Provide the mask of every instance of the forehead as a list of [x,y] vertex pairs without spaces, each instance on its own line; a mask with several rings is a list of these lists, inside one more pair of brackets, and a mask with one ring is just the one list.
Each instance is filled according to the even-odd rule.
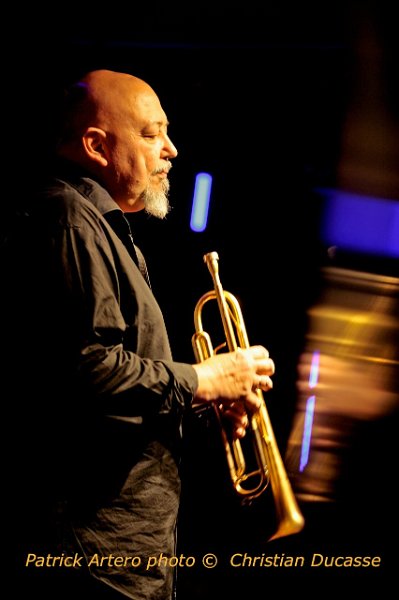
[[167,125],[167,117],[156,94],[151,91],[147,92],[141,92],[129,95],[128,110],[129,116],[137,126],[143,126],[150,123],[156,123],[162,125]]

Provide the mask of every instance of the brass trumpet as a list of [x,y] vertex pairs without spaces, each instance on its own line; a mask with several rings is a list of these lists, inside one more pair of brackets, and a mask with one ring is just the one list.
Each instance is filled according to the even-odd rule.
[[[277,531],[269,538],[272,540],[300,532],[304,526],[304,518],[299,508],[281,457],[261,389],[255,390],[261,402],[260,408],[248,415],[249,421],[249,433],[253,436],[252,445],[257,467],[248,473],[241,441],[237,439],[230,440],[228,435],[222,424],[220,409],[215,402],[214,407],[219,423],[231,479],[235,490],[243,502],[250,502],[262,494],[270,483],[276,511]],[[215,289],[204,294],[197,303],[194,312],[195,332],[191,340],[197,362],[202,362],[219,351],[224,346],[230,351],[249,347],[248,338],[239,303],[231,293],[223,290],[219,276],[219,257],[215,251],[203,256],[213,280]],[[221,318],[226,342],[214,349],[209,334],[203,329],[202,320],[203,306],[211,300],[216,300]],[[247,485],[253,481],[253,486]]]

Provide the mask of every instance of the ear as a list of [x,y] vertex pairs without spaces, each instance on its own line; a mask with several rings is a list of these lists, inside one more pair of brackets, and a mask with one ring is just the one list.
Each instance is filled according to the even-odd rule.
[[94,127],[89,127],[84,133],[82,137],[82,143],[85,154],[90,160],[94,161],[105,168],[108,164],[107,152],[106,133],[101,129]]

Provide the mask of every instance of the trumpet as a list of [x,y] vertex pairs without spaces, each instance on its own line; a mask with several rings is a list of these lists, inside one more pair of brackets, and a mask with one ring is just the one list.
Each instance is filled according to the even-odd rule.
[[[243,503],[247,503],[260,496],[270,484],[276,512],[277,529],[268,541],[301,532],[305,522],[292,489],[274,434],[262,391],[258,388],[256,392],[260,401],[260,408],[248,414],[249,426],[255,465],[253,470],[248,470],[242,444],[239,439],[230,439],[223,425],[220,409],[215,402],[213,406],[220,428],[222,440],[233,487]],[[204,294],[196,304],[194,312],[195,333],[192,337],[192,345],[197,363],[201,362],[214,355],[223,348],[232,351],[250,346],[240,306],[235,296],[223,289],[219,276],[219,257],[216,251],[204,255],[204,260],[213,279],[214,289]],[[216,300],[222,322],[225,341],[214,350],[210,335],[204,330],[202,320],[203,308],[208,302]]]

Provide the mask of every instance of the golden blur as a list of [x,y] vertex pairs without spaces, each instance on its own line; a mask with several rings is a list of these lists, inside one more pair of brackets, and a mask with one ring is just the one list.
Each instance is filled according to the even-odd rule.
[[[337,483],[340,477],[345,447],[350,445],[358,427],[363,421],[383,419],[399,409],[399,278],[339,268],[326,268],[323,272],[324,287],[318,301],[309,311],[309,322],[304,351],[298,363],[298,400],[297,411],[287,449],[286,463],[289,467],[298,498],[306,501],[331,502],[335,500]],[[310,432],[309,456],[306,466],[299,470],[300,458],[303,448],[307,400],[312,394],[315,398],[313,420]],[[317,381],[312,390],[310,384],[312,357],[317,350],[319,357]]]

